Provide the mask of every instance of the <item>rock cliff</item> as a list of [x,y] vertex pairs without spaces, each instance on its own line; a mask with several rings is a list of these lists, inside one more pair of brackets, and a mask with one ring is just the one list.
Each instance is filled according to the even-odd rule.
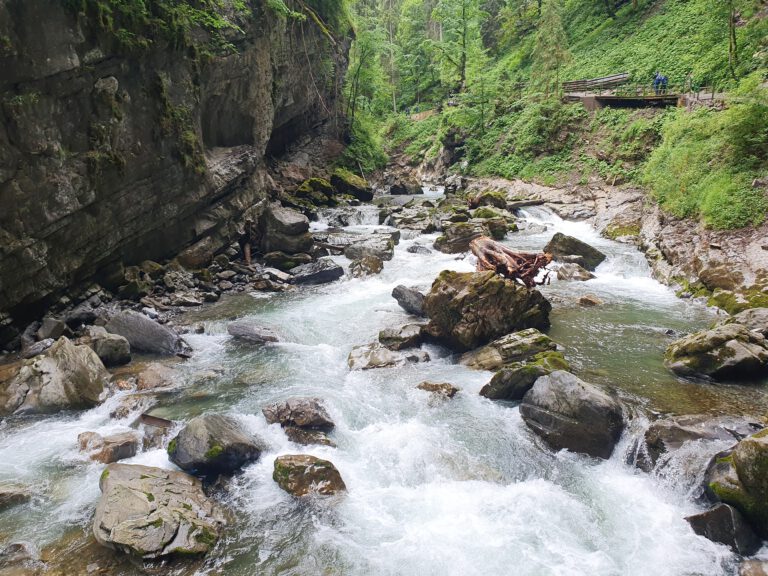
[[[59,298],[65,288],[96,280],[106,284],[128,264],[167,258],[202,239],[211,250],[231,242],[245,212],[273,189],[265,158],[277,156],[293,141],[335,121],[337,97],[346,65],[347,42],[334,38],[334,31],[323,24],[324,13],[318,9],[302,19],[276,13],[265,0],[220,3],[232,28],[210,34],[203,26],[186,29],[182,38],[151,36],[149,43],[126,28],[119,28],[110,4],[96,1],[0,0],[0,271],[0,342],[10,339],[16,327]],[[312,10],[303,2],[287,2],[289,8]],[[147,19],[155,26],[172,27],[167,21]]]

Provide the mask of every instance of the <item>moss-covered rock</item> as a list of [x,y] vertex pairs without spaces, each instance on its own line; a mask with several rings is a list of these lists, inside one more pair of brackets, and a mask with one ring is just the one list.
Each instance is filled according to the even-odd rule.
[[287,254],[281,251],[273,251],[264,255],[264,261],[267,265],[278,269],[282,271],[287,271],[300,265],[309,263],[313,260],[310,255],[305,253],[293,254]]
[[337,192],[341,194],[349,195],[360,201],[368,202],[373,199],[373,192],[366,181],[362,178],[343,168],[337,168],[332,174],[330,183]]
[[346,486],[339,472],[332,462],[308,455],[285,455],[277,457],[274,463],[273,480],[284,490],[293,496],[300,497],[312,494],[331,495],[346,491]]
[[570,370],[570,366],[560,352],[550,350],[536,354],[528,360],[507,365],[501,368],[493,377],[490,382],[481,389],[480,395],[493,400],[521,400],[527,391],[531,389],[538,378],[557,370]]
[[737,314],[747,309],[756,308],[768,307],[768,290],[757,287],[739,289],[737,290],[728,290],[716,288],[708,299],[708,305],[715,306],[724,310],[730,314]]
[[334,194],[334,188],[328,180],[321,178],[310,178],[301,183],[295,191],[293,195],[298,198],[307,200],[316,205],[328,205]]
[[478,349],[464,354],[461,358],[461,363],[476,369],[489,370],[496,370],[507,364],[528,360],[540,352],[554,351],[558,348],[555,342],[535,328],[530,328],[502,336],[489,344]]
[[492,206],[497,208],[506,209],[507,203],[507,199],[504,193],[497,191],[487,191],[482,191],[472,196],[470,200],[471,205],[478,207],[487,206]]
[[476,238],[490,235],[490,231],[483,221],[478,221],[474,222],[461,222],[451,223],[444,227],[443,234],[434,241],[434,248],[438,251],[451,254],[465,252],[469,250],[470,242]]

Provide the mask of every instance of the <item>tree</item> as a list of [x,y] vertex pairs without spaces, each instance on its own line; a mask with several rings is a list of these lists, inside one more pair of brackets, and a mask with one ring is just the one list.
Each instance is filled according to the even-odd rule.
[[482,43],[480,31],[483,18],[485,14],[480,8],[480,0],[440,0],[434,10],[434,18],[442,24],[442,38],[435,44],[441,55],[444,76],[447,84],[455,90],[462,91],[466,88],[468,63],[473,57],[482,52]]
[[559,93],[560,81],[559,75],[561,67],[568,62],[571,56],[568,47],[568,42],[562,22],[560,0],[544,0],[541,17],[536,35],[532,70],[535,81],[544,88],[545,96]]

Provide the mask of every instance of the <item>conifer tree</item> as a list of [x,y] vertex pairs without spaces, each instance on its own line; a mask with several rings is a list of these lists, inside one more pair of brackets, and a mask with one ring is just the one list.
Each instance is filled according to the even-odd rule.
[[542,15],[537,29],[535,45],[533,52],[533,61],[532,72],[534,81],[543,88],[546,96],[555,95],[559,92],[560,84],[560,70],[569,61],[571,56],[568,47],[568,42],[561,18],[561,9],[560,0],[544,0],[542,8]]

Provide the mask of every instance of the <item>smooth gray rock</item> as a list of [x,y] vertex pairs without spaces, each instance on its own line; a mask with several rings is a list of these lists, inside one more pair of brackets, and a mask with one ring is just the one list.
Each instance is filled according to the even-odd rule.
[[142,314],[131,311],[123,311],[115,314],[110,318],[105,326],[107,332],[120,335],[127,339],[132,351],[143,352],[150,354],[170,356],[176,355],[187,356],[191,353],[191,349],[185,341],[171,329],[152,320]]
[[291,284],[306,284],[311,285],[329,283],[339,279],[344,275],[344,271],[342,267],[329,258],[321,258],[315,262],[299,266],[288,271],[292,275]]
[[105,328],[98,326],[89,326],[86,330],[86,337],[84,343],[90,347],[99,357],[105,365],[109,367],[127,364],[131,361],[131,354],[130,345],[128,341],[125,337],[107,332]]
[[425,295],[417,290],[402,285],[398,285],[392,290],[392,295],[397,301],[401,308],[410,314],[422,317],[425,315],[424,308]]
[[562,263],[558,269],[556,275],[559,280],[565,280],[584,281],[592,279],[596,277],[592,272],[575,263]]
[[51,339],[56,340],[63,335],[68,326],[61,320],[55,318],[47,317],[42,320],[41,327],[37,330],[37,339],[42,340]]
[[620,403],[595,385],[584,382],[569,372],[555,371],[548,375],[540,377],[524,397],[520,406],[521,415],[528,426],[555,450],[565,449],[601,458],[609,458],[625,427]]
[[351,244],[345,248],[344,255],[351,260],[356,260],[371,256],[376,257],[384,261],[391,261],[394,255],[394,248],[395,244],[390,235],[384,234],[377,234]]
[[738,511],[734,508],[726,504],[720,503],[707,511],[689,516],[685,518],[695,533],[715,542],[727,545],[735,552],[743,556],[748,556],[754,553],[761,545],[760,539]]
[[423,325],[419,324],[410,324],[397,328],[391,328],[380,331],[378,338],[380,343],[388,349],[396,351],[420,346],[422,342],[422,332]]
[[55,340],[51,338],[42,340],[22,349],[21,356],[25,359],[29,359],[41,354],[50,348],[55,342]]
[[234,339],[256,344],[263,344],[271,342],[278,342],[279,339],[277,335],[272,329],[259,325],[248,320],[238,320],[227,325],[227,331]]
[[426,255],[432,254],[432,250],[425,246],[417,244],[414,244],[406,249],[407,252],[415,254]]
[[544,248],[542,252],[551,253],[556,261],[561,261],[565,257],[574,255],[583,258],[583,267],[592,271],[606,258],[605,254],[586,243],[573,237],[557,232]]

